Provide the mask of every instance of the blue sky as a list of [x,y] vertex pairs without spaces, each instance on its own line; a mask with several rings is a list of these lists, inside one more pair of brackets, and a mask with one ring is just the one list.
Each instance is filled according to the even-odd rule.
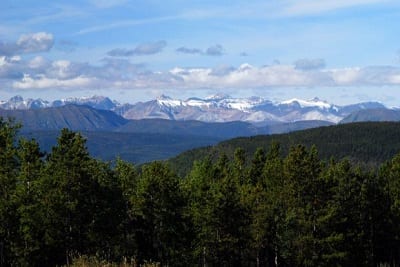
[[122,102],[133,103],[150,99],[162,94],[182,99],[193,96],[201,97],[222,92],[237,97],[259,96],[276,101],[292,98],[308,99],[318,97],[336,104],[345,104],[363,101],[379,101],[389,106],[400,106],[400,2],[395,0],[297,0],[231,1],[137,0],[81,0],[61,1],[1,0],[0,5],[0,94],[0,101],[15,95],[49,100],[74,96],[104,95]]

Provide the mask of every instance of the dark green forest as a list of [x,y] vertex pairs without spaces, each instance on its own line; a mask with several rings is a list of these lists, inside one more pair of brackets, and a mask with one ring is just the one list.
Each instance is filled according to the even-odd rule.
[[19,126],[11,120],[0,119],[0,266],[54,266],[69,265],[81,255],[117,263],[129,258],[138,263],[157,262],[164,266],[400,266],[400,154],[374,167],[363,168],[348,159],[321,158],[317,147],[290,143],[289,149],[281,149],[288,145],[272,141],[267,148],[260,147],[251,155],[239,146],[228,153],[220,153],[212,159],[209,155],[196,160],[184,177],[178,176],[166,162],[153,162],[139,167],[117,158],[113,164],[93,158],[88,152],[85,139],[81,134],[65,129],[61,131],[57,143],[48,154],[44,154],[35,140],[17,139]]
[[304,145],[308,148],[314,145],[318,148],[319,156],[322,160],[329,161],[332,157],[338,160],[346,158],[353,164],[360,165],[364,168],[376,168],[381,164],[393,158],[396,154],[400,152],[400,122],[359,122],[357,123],[342,124],[297,131],[283,134],[263,135],[236,138],[221,142],[216,145],[189,150],[169,160],[172,168],[176,172],[181,176],[186,176],[191,170],[194,161],[201,160],[205,157],[209,157],[215,162],[223,153],[233,160],[234,151],[238,148],[243,148],[247,158],[251,158],[258,148],[262,148],[266,150],[275,142],[279,143],[283,154],[286,155],[292,147],[298,144]]

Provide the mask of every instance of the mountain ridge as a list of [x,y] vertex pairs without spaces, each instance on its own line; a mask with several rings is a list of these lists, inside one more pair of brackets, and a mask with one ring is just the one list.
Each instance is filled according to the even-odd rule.
[[314,98],[310,100],[292,99],[279,102],[274,102],[260,97],[238,98],[234,98],[227,95],[216,95],[204,98],[205,99],[193,97],[184,100],[176,99],[163,95],[155,99],[143,102],[138,102],[134,104],[123,104],[104,96],[81,97],[62,99],[51,102],[40,99],[29,99],[25,100],[20,96],[13,97],[7,101],[0,101],[0,109],[13,110],[25,110],[46,108],[53,107],[59,107],[71,104],[86,106],[101,110],[106,110],[111,111],[127,119],[132,119],[136,120],[145,119],[163,119],[180,121],[193,120],[207,122],[226,122],[239,121],[248,122],[257,125],[265,125],[277,123],[286,123],[311,120],[327,121],[333,123],[338,123],[353,112],[369,109],[389,109],[381,103],[377,102],[365,102],[354,104],[341,106],[332,104],[318,98]]
[[75,131],[91,130],[92,131],[110,131],[128,122],[127,120],[111,111],[95,109],[87,106],[72,105],[71,104],[60,107],[49,107],[38,109],[8,110],[0,109],[0,116],[13,118],[23,126],[22,131],[49,130],[59,130],[63,128],[68,128]]
[[390,159],[400,152],[400,122],[355,122],[314,128],[286,133],[253,136],[249,137],[240,137],[222,141],[216,145],[192,149],[184,152],[175,157],[168,160],[173,169],[183,177],[187,174],[195,161],[200,161],[206,158],[217,160],[220,155],[228,155],[233,156],[236,148],[242,148],[249,159],[258,148],[263,148],[266,152],[274,141],[281,146],[282,155],[287,155],[291,147],[301,144],[311,148],[314,144],[317,148],[321,159],[328,161],[333,158],[340,160],[345,158],[357,164],[362,162],[364,167],[368,168],[372,166],[376,166]]

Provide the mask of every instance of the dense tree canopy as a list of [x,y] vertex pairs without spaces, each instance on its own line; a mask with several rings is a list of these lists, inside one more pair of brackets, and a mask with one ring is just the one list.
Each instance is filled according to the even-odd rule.
[[58,266],[71,263],[79,254],[111,262],[120,262],[128,258],[140,263],[157,262],[165,266],[399,266],[400,260],[400,154],[377,169],[364,170],[346,160],[321,161],[316,147],[307,148],[302,145],[293,145],[284,156],[278,143],[272,143],[269,149],[258,148],[250,158],[241,147],[231,154],[223,154],[215,161],[209,157],[196,161],[187,177],[180,177],[164,162],[153,162],[139,168],[118,158],[113,165],[96,160],[89,155],[83,135],[63,129],[56,144],[48,155],[42,154],[36,140],[16,140],[19,126],[12,121],[0,119],[0,266]]

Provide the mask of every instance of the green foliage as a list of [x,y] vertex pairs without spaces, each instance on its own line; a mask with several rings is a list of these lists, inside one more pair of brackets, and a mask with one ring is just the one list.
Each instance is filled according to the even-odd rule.
[[367,168],[377,168],[379,165],[395,156],[400,150],[400,122],[365,122],[363,123],[354,123],[323,127],[293,132],[285,134],[261,135],[257,136],[236,138],[222,142],[215,146],[205,147],[192,150],[185,152],[178,156],[169,160],[172,167],[179,175],[184,176],[189,172],[195,160],[199,160],[209,155],[214,161],[222,154],[228,155],[232,158],[237,147],[244,149],[244,153],[249,160],[259,148],[267,149],[275,142],[280,144],[280,148],[283,154],[288,154],[291,147],[301,144],[309,148],[313,145],[318,146],[319,157],[326,161],[333,157],[340,160],[346,158],[350,160],[353,164],[359,164]]
[[252,155],[244,148],[227,146],[221,152],[209,155],[195,162],[185,178],[179,177],[166,162],[153,162],[138,168],[120,159],[113,165],[92,158],[88,151],[85,138],[80,134],[64,129],[50,153],[45,156],[35,140],[16,140],[18,126],[12,121],[0,121],[0,266],[273,266],[399,266],[400,259],[400,154],[394,157],[379,168],[367,170],[356,165],[350,159],[323,161],[316,146],[292,145],[286,150],[285,145],[275,142],[254,150]]
[[18,229],[16,224],[14,223],[17,219],[16,208],[16,204],[14,200],[14,197],[17,185],[18,166],[17,151],[14,145],[16,140],[16,135],[20,125],[15,124],[13,120],[3,120],[0,116],[0,265],[4,265],[9,262],[12,262],[15,257],[12,252],[12,248],[15,236]]

